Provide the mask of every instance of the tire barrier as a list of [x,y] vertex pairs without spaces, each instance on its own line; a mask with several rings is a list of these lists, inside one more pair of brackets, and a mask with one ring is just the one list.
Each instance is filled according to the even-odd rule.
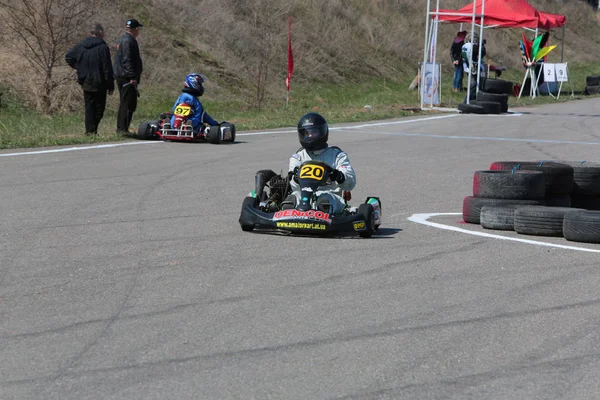
[[500,112],[508,112],[508,94],[500,94],[490,93],[483,91],[478,91],[476,95],[476,100],[478,101],[495,102],[500,104]]
[[484,171],[475,171],[473,182],[473,196],[478,197],[502,199],[527,200],[539,200],[545,198],[545,184],[543,172],[538,171],[516,170],[512,171],[486,170]]
[[491,79],[489,78],[484,80],[482,87],[482,89],[484,92],[496,94],[503,94],[512,95],[514,86],[513,82],[508,81],[499,79]]
[[476,224],[480,224],[481,209],[485,206],[490,206],[495,207],[499,206],[504,207],[534,205],[542,205],[542,201],[538,200],[517,200],[505,199],[483,198],[472,196],[466,196],[463,201],[462,213],[464,222]]
[[481,207],[480,218],[480,223],[483,228],[497,230],[514,230],[514,216],[517,205],[506,205],[502,206],[485,206]]
[[575,209],[568,207],[527,206],[516,208],[514,216],[514,229],[517,233],[530,235],[563,237],[563,222],[566,214],[581,209]]
[[567,240],[571,241],[593,243],[600,243],[600,211],[574,211],[566,214],[563,223],[563,235]]
[[544,174],[545,186],[545,195],[548,196],[569,194],[573,190],[574,182],[574,168],[569,164],[561,163],[550,161],[495,161],[490,166],[490,170],[522,170],[539,171]]

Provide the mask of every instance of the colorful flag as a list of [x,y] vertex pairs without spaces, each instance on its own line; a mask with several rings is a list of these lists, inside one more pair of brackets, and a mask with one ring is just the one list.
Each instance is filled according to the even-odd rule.
[[286,85],[288,93],[290,89],[290,83],[294,67],[294,64],[292,50],[291,36],[292,30],[292,18],[290,15],[289,19],[288,36],[288,74],[286,80]]
[[531,50],[531,59],[534,60],[539,59],[536,57],[538,52],[541,48],[541,44],[544,34],[540,35],[534,39]]
[[542,59],[547,56],[548,52],[549,53],[557,47],[557,45],[553,45],[551,46],[545,47],[537,52],[535,61],[541,60]]

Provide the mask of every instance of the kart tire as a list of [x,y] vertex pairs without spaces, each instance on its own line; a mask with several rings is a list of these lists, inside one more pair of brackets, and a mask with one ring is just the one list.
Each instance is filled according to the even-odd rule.
[[600,195],[592,194],[571,194],[571,206],[577,208],[588,210],[600,210]]
[[599,86],[600,84],[600,76],[587,76],[586,79],[586,86]]
[[506,199],[486,198],[482,198],[471,196],[466,196],[463,201],[462,214],[464,222],[476,224],[480,224],[480,217],[482,206],[510,206],[541,205],[543,201],[539,200],[516,200]]
[[545,188],[546,196],[569,194],[573,188],[574,182],[574,168],[570,165],[557,162],[535,161],[497,161],[490,164],[490,170],[498,170],[511,171],[514,169],[521,170],[540,171],[544,174]]
[[258,201],[262,201],[261,197],[265,186],[271,179],[277,175],[274,171],[270,170],[259,170],[255,176],[255,189],[256,197]]
[[[572,198],[570,194],[557,194],[555,195],[547,195],[544,199],[544,205],[551,207],[573,207]],[[578,208],[586,208],[584,207],[575,207]]]
[[220,135],[220,130],[218,125],[214,126],[210,126],[207,133],[206,134],[206,138],[210,143],[214,144],[218,144],[221,142]]
[[483,106],[471,104],[473,103],[471,101],[469,104],[463,103],[459,103],[458,105],[458,109],[461,113],[466,114],[487,114],[487,113]]
[[256,199],[253,197],[249,197],[249,196],[244,199],[242,206],[242,213],[241,213],[239,221],[242,231],[249,232],[253,231],[254,229],[254,224],[243,221],[242,216],[243,218],[244,214],[243,210],[247,207],[255,207],[256,205]]
[[363,216],[365,220],[366,225],[366,229],[363,231],[359,231],[359,236],[363,238],[370,238],[375,231],[375,220],[373,214],[373,208],[369,203],[364,203],[359,205],[358,214]]
[[148,121],[147,121],[140,123],[140,124],[138,128],[138,136],[140,140],[148,140],[152,139],[153,135],[151,123]]
[[473,185],[473,195],[476,197],[506,199],[536,200],[545,198],[545,184],[543,172],[537,171],[518,170],[514,171],[498,171],[484,170],[474,172]]
[[526,207],[520,207],[515,210],[514,223],[514,229],[517,233],[529,235],[563,237],[563,221],[566,214],[575,211],[582,210],[568,207],[524,206]]
[[474,105],[482,106],[486,113],[487,114],[500,114],[502,111],[502,104],[498,102],[493,101],[475,100],[474,100],[470,103]]
[[513,94],[513,86],[514,86],[513,82],[500,79],[491,79],[489,78],[484,80],[482,87],[482,89],[484,92],[496,94],[505,94],[509,95]]
[[235,142],[236,134],[236,128],[234,124],[228,122],[224,122],[220,124],[219,127],[224,127],[222,126],[229,127],[230,127],[232,136],[231,139],[225,141],[232,143]]
[[497,230],[505,230],[514,231],[514,215],[517,205],[504,205],[502,206],[482,206],[480,214],[480,223],[483,228]]
[[600,243],[600,211],[577,211],[568,213],[565,215],[563,223],[563,235],[567,240],[571,241],[591,243]]
[[594,85],[596,86],[591,85],[587,85],[584,91],[584,94],[588,95],[599,94],[600,92],[600,85]]
[[495,102],[500,104],[500,112],[508,112],[508,94],[500,94],[490,93],[483,91],[478,91],[476,95],[476,101]]

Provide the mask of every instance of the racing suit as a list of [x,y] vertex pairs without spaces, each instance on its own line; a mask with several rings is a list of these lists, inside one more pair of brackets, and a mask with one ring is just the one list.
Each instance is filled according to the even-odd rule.
[[[345,175],[345,181],[341,184],[334,182],[332,184],[320,187],[316,194],[318,198],[325,196],[333,208],[332,213],[336,214],[342,211],[345,206],[345,201],[343,197],[343,191],[350,191],[356,186],[356,176],[353,168],[346,153],[337,147],[334,146],[314,151],[310,151],[302,148],[290,157],[289,168],[289,172],[293,172],[296,167],[299,168],[302,163],[309,160],[320,161],[325,163],[338,170]],[[293,191],[292,195],[296,196],[296,205],[300,202],[301,189],[298,183],[294,179],[290,179],[290,183]]]
[[[172,112],[174,112],[178,104],[185,103],[189,105],[192,109],[192,116],[187,119],[192,122],[194,132],[199,132],[205,122],[206,124],[213,126],[219,125],[219,123],[210,116],[204,109],[202,104],[197,97],[190,93],[189,92],[188,88],[184,88],[182,94],[178,97],[173,106]],[[175,116],[171,116],[171,125],[173,125],[175,120]]]

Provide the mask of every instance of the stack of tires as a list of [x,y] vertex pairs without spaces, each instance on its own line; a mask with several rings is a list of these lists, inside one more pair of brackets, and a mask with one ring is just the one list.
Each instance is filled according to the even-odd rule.
[[513,83],[509,81],[498,79],[488,79],[483,80],[480,90],[476,93],[476,100],[471,101],[467,104],[462,103],[458,105],[458,110],[463,113],[486,114],[498,114],[508,112],[508,96],[513,93]]
[[588,95],[593,94],[599,94],[600,92],[600,76],[587,76],[586,79],[586,87],[584,93]]
[[473,196],[466,196],[463,202],[463,221],[471,223],[479,223],[485,229],[512,230],[518,233],[529,235],[563,237],[570,241],[600,243],[600,210],[600,181],[600,164],[594,163],[565,161],[559,162],[537,162],[499,161],[491,164],[489,171],[475,171],[473,186]]

